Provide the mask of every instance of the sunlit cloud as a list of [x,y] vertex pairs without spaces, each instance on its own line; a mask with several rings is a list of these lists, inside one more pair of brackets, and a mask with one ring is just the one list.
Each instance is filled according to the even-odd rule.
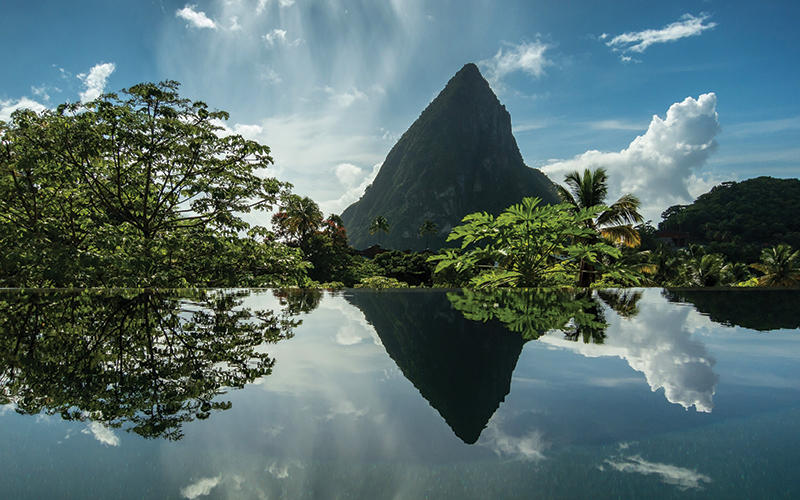
[[666,207],[679,203],[689,203],[694,199],[695,189],[702,182],[697,173],[719,147],[715,137],[721,131],[716,110],[717,99],[714,93],[702,94],[698,99],[687,97],[684,101],[671,105],[664,119],[654,116],[646,132],[634,140],[629,147],[619,152],[589,151],[570,160],[555,161],[541,168],[555,182],[561,181],[568,172],[604,167],[609,172],[609,201],[615,200],[622,194],[631,193],[639,197],[642,202],[641,212],[647,220],[660,220],[660,213]]
[[83,82],[85,90],[79,94],[81,102],[88,102],[94,100],[104,92],[107,81],[110,75],[115,71],[116,67],[114,63],[98,64],[91,68],[88,74],[80,74],[76,76]]
[[4,101],[0,99],[0,120],[3,121],[8,122],[13,112],[19,109],[29,109],[38,113],[48,108],[46,106],[38,102],[25,97],[15,101],[11,100]]
[[713,480],[708,476],[689,469],[667,464],[650,462],[643,459],[636,454],[635,456],[623,458],[615,460],[606,460],[605,463],[609,465],[614,469],[620,472],[632,473],[644,475],[658,475],[664,483],[674,485],[678,487],[682,490],[693,489],[702,489],[702,483],[709,483]]
[[190,500],[209,495],[214,488],[220,483],[222,478],[221,476],[210,478],[203,478],[181,489],[180,494],[185,498]]
[[478,65],[483,69],[487,79],[493,86],[497,86],[505,76],[518,71],[522,71],[531,76],[538,78],[545,74],[544,68],[552,64],[545,56],[545,52],[550,46],[538,40],[531,42],[523,42],[517,45],[508,44],[506,51],[502,48],[490,59],[481,61]]
[[186,25],[201,29],[217,29],[217,25],[212,19],[208,18],[204,12],[195,10],[196,6],[187,4],[184,8],[176,11],[176,16],[185,20],[190,24]]
[[[606,45],[623,54],[621,57],[624,62],[629,62],[633,60],[626,52],[642,53],[650,46],[654,44],[673,42],[683,38],[700,35],[704,31],[714,28],[718,24],[713,22],[702,24],[711,16],[705,12],[696,17],[689,14],[682,16],[680,21],[672,23],[661,29],[649,29],[637,32],[629,32],[612,38]],[[605,34],[599,38],[604,40],[609,36]]]
[[374,180],[383,163],[378,163],[374,165],[371,171],[365,172],[360,168],[347,162],[336,166],[334,170],[337,179],[345,190],[344,194],[338,199],[324,202],[321,206],[325,207],[326,213],[334,213],[339,214],[352,203],[356,202]]

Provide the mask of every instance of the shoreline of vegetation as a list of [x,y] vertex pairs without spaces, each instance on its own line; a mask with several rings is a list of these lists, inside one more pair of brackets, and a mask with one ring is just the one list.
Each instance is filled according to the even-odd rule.
[[[737,213],[735,220],[718,231],[701,208],[676,206],[664,211],[664,227],[701,227],[705,238],[717,239],[707,246],[692,244],[676,251],[657,241],[655,228],[638,214],[639,199],[630,194],[608,204],[607,175],[603,169],[568,174],[560,191],[561,205],[543,205],[537,198],[526,198],[496,216],[486,213],[468,214],[446,239],[460,247],[413,253],[380,249],[381,234],[391,231],[391,221],[376,214],[369,229],[379,243],[368,257],[349,246],[343,220],[334,213],[325,218],[314,200],[292,193],[290,184],[265,175],[273,161],[268,147],[229,133],[222,124],[228,113],[209,109],[205,103],[179,97],[177,82],[143,83],[86,103],[64,104],[51,111],[16,110],[8,123],[0,123],[0,287],[19,289],[104,288],[437,288],[534,288],[565,289],[649,287],[800,286],[800,253],[784,242],[761,249],[757,262],[742,235],[753,234],[752,221]],[[713,206],[716,215],[742,190],[766,190],[763,180],[727,183],[697,200]],[[241,215],[256,210],[272,212],[272,228],[249,225]],[[439,232],[435,221],[425,220],[418,235],[426,239]],[[792,223],[774,222],[768,230],[795,237]],[[723,254],[734,255],[737,245],[746,247],[747,262],[729,262]],[[735,221],[750,221],[739,232]]]

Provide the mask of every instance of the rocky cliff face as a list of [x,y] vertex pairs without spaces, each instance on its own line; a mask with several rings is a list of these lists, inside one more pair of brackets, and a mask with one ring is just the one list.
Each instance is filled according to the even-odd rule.
[[436,249],[444,245],[447,234],[467,214],[482,211],[496,214],[527,196],[541,197],[545,203],[557,203],[553,183],[542,173],[525,165],[513,136],[510,117],[474,64],[467,64],[453,78],[391,150],[374,181],[359,201],[347,208],[342,216],[351,244],[359,249],[377,243],[377,236],[369,234],[369,223],[378,215],[386,216],[391,226],[390,234],[381,237],[384,247],[401,250],[407,249],[422,250],[427,238],[419,236],[419,227],[426,218],[439,224],[439,236],[430,238],[430,248]]

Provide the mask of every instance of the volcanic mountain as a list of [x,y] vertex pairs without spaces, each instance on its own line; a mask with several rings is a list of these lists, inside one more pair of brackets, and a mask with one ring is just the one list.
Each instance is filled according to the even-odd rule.
[[510,115],[493,92],[475,64],[464,66],[429,105],[389,152],[375,179],[359,200],[348,207],[341,215],[351,244],[356,248],[364,248],[378,242],[378,236],[368,234],[371,221],[380,215],[385,216],[391,227],[389,233],[380,236],[384,248],[421,250],[425,248],[427,236],[420,236],[420,227],[427,218],[438,224],[438,236],[430,236],[430,249],[437,249],[445,245],[447,234],[468,214],[481,211],[496,214],[525,197],[539,197],[546,203],[558,203],[554,184],[541,172],[525,165],[512,132]]

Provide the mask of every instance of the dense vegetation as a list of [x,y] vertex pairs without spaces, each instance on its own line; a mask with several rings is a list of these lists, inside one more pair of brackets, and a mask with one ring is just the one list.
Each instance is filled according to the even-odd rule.
[[[602,169],[569,174],[558,194],[564,203],[547,205],[528,197],[495,216],[484,211],[468,214],[457,227],[442,229],[442,237],[461,248],[442,249],[438,254],[391,251],[375,248],[368,258],[351,248],[342,218],[332,213],[326,219],[313,199],[292,193],[290,184],[263,175],[272,162],[268,147],[225,132],[220,123],[228,114],[179,97],[175,81],[140,85],[84,103],[60,105],[56,110],[14,112],[9,123],[0,124],[0,287],[252,287],[374,287],[428,286],[494,288],[499,287],[541,287],[716,286],[721,285],[800,286],[800,240],[800,180],[756,179],[719,186],[687,207],[673,206],[665,212],[661,228],[677,228],[706,238],[708,244],[675,250],[658,243],[653,226],[639,223],[638,200],[629,194],[606,206],[607,177]],[[399,230],[392,219],[376,213],[369,228],[376,240]],[[241,216],[252,210],[274,210],[271,228],[249,226]],[[413,231],[420,241],[439,234],[438,223],[424,218]]]
[[739,182],[725,182],[699,197],[689,206],[678,205],[670,207],[662,214],[663,222],[658,225],[660,229],[679,230],[688,233],[692,242],[707,246],[708,252],[724,255],[729,261],[752,263],[758,260],[763,248],[776,246],[783,243],[795,248],[800,248],[800,179],[777,179],[769,177],[760,177]]

